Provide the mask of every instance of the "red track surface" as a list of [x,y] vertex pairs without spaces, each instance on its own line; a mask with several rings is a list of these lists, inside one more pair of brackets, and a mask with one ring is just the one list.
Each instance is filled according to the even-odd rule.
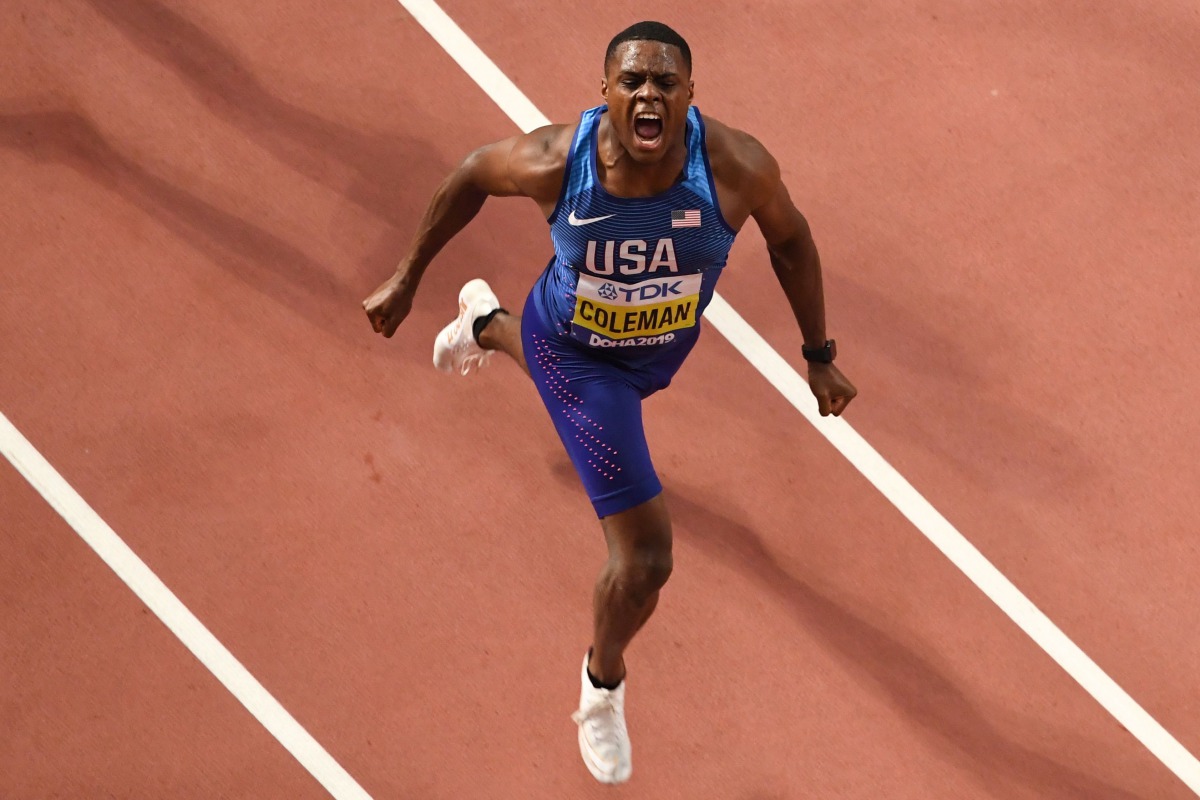
[[[0,31],[6,66],[0,79],[0,231],[8,248],[0,304],[0,408],[175,592],[376,800],[383,798],[1179,798],[1191,795],[839,457],[720,337],[710,330],[671,390],[648,404],[649,437],[677,519],[677,567],[658,613],[632,649],[629,712],[638,762],[633,782],[613,792],[595,785],[579,761],[570,719],[603,540],[531,387],[506,363],[464,382],[434,373],[428,347],[465,278],[485,276],[509,305],[518,305],[549,254],[545,228],[532,204],[494,201],[430,272],[412,317],[391,342],[373,335],[357,303],[394,266],[437,180],[473,146],[513,133],[512,124],[392,0],[221,2],[142,0],[10,0]],[[777,156],[825,256],[831,328],[861,394],[848,419],[1012,580],[1193,753],[1200,749],[1197,508],[1200,368],[1195,253],[1200,251],[1200,99],[1195,82],[1200,15],[1191,4],[881,3],[695,7],[670,0],[653,11],[692,41],[700,109],[758,135]],[[0,467],[0,671],[10,689],[0,711],[0,797],[322,797],[322,789],[177,642],[9,467]],[[533,0],[512,11],[456,0],[444,7],[551,119],[566,120],[594,101],[607,37],[647,11],[624,0],[595,13]],[[721,292],[781,353],[795,355],[799,341],[751,225],[736,246]]]

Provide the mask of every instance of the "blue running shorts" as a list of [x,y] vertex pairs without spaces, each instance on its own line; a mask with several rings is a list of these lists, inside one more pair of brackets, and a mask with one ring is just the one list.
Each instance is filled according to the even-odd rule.
[[535,385],[599,518],[630,509],[655,497],[663,490],[652,464],[642,422],[641,400],[668,385],[694,343],[672,349],[663,359],[631,367],[609,352],[595,351],[561,331],[555,332],[543,319],[532,292],[525,302],[522,319],[523,351]]

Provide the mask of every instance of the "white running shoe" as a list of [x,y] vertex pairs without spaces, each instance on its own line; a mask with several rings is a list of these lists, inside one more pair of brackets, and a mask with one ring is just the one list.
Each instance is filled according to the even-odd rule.
[[614,690],[596,689],[587,674],[588,655],[584,656],[581,676],[582,682],[580,708],[571,716],[578,726],[578,738],[581,754],[588,769],[598,781],[608,784],[617,784],[629,780],[632,771],[631,748],[624,713],[625,680]]
[[492,352],[479,346],[473,335],[473,324],[475,320],[498,308],[500,303],[484,279],[473,279],[465,284],[459,292],[459,316],[444,328],[436,337],[433,356],[433,362],[436,368],[447,373],[456,371],[465,376],[474,369],[486,366]]

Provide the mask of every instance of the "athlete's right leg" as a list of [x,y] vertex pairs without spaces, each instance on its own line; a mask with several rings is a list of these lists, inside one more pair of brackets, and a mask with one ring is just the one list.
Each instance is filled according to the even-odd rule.
[[651,616],[658,602],[659,592],[669,577],[673,568],[671,523],[662,493],[634,507],[605,517],[601,521],[608,548],[608,558],[595,585],[593,606],[594,614],[593,644],[588,666],[589,672],[603,686],[617,686],[625,677],[624,652],[635,635]]
[[595,778],[606,783],[623,783],[631,774],[631,748],[624,718],[625,681],[624,651],[656,607],[659,591],[671,573],[671,529],[660,484],[652,466],[642,424],[642,393],[626,370],[582,348],[556,326],[547,325],[540,317],[535,304],[529,299],[524,310],[522,338],[529,372],[601,523],[608,546],[608,557],[595,584],[592,643],[581,671],[580,709],[572,716],[579,726],[579,743],[584,762]]
[[580,749],[589,770],[601,782],[620,783],[631,774],[631,750],[624,720],[624,651],[655,609],[659,591],[671,573],[671,528],[660,486],[651,464],[641,421],[641,393],[620,369],[581,350],[541,320],[531,293],[522,317],[503,312],[487,284],[478,280],[467,283],[460,294],[460,316],[439,335],[434,360],[440,369],[466,372],[486,359],[486,351],[505,351],[532,377],[601,522],[610,553],[595,586],[593,640],[583,667],[580,707],[574,717],[579,726]]

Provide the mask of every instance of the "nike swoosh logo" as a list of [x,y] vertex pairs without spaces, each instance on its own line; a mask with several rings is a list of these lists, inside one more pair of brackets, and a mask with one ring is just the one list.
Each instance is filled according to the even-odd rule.
[[573,209],[569,214],[568,221],[571,226],[581,226],[604,220],[615,216],[615,214],[611,214],[597,217],[581,219],[576,217]]

